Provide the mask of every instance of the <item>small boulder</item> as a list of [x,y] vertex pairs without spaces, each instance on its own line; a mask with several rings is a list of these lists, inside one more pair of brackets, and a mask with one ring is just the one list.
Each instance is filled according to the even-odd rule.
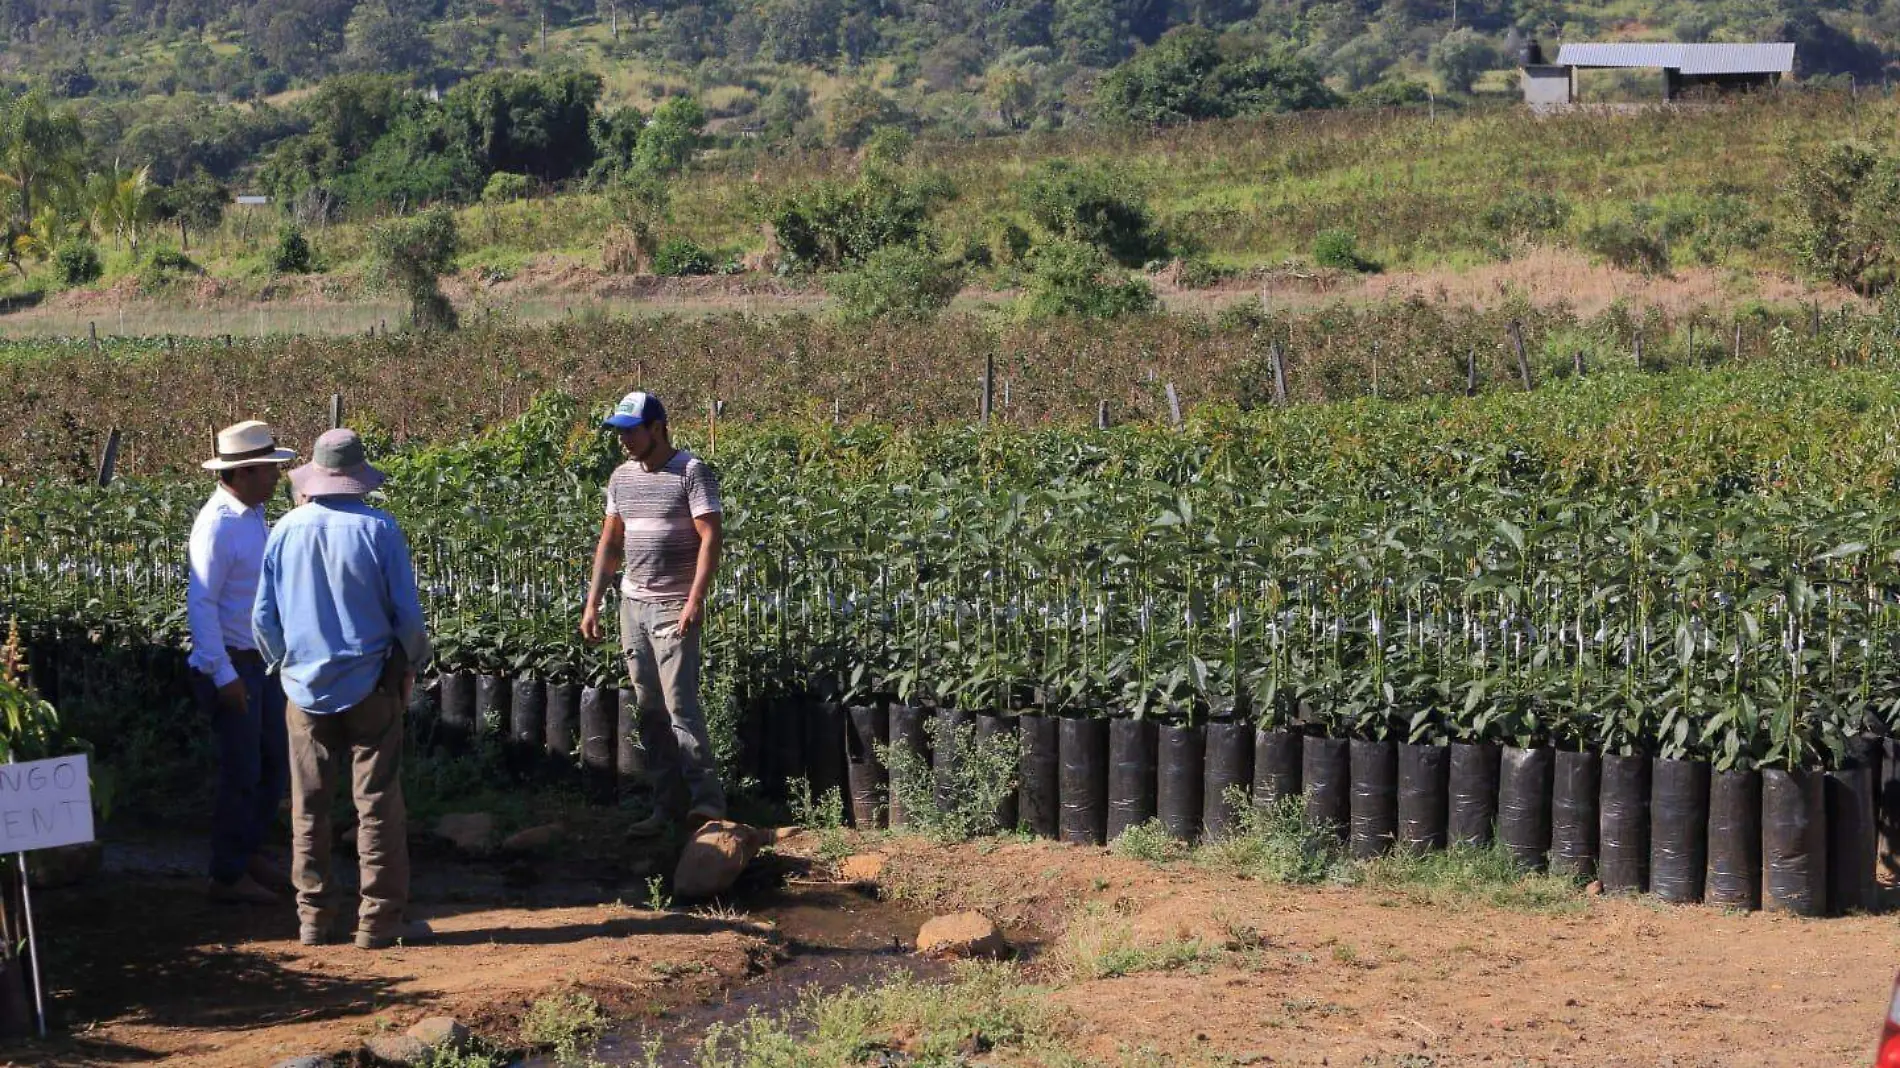
[[548,848],[562,840],[566,832],[564,825],[554,823],[529,828],[519,831],[503,840],[500,847],[502,852],[510,854],[534,853]]
[[275,1064],[272,1068],[335,1068],[333,1059],[326,1055],[305,1055],[284,1060]]
[[1008,944],[994,922],[980,913],[964,912],[934,918],[926,922],[919,931],[916,941],[916,950],[921,955],[937,959],[965,959],[981,957],[1002,957],[1008,950]]
[[887,854],[880,852],[854,855],[846,858],[839,864],[839,875],[842,881],[860,884],[874,884],[882,875],[888,863],[889,858]]
[[1603,895],[1604,889],[1603,885],[1600,879],[1589,883],[1585,888],[1585,895],[1593,897]]
[[432,1050],[444,1049],[460,1052],[466,1048],[471,1036],[469,1029],[451,1016],[434,1016],[423,1019],[408,1029],[407,1035],[421,1042]]
[[676,869],[673,882],[673,894],[683,900],[713,897],[729,889],[760,849],[778,840],[780,835],[773,831],[754,828],[731,821],[716,820],[707,822],[696,830],[686,844]]
[[39,851],[35,854],[28,869],[32,889],[55,889],[76,885],[97,874],[103,866],[103,844],[95,841]]
[[364,1042],[363,1051],[370,1063],[398,1068],[419,1068],[432,1058],[430,1047],[421,1041],[409,1035],[391,1033],[372,1036]]
[[459,813],[442,816],[433,828],[436,836],[446,840],[462,852],[473,855],[482,855],[488,852],[495,836],[495,819],[490,813]]

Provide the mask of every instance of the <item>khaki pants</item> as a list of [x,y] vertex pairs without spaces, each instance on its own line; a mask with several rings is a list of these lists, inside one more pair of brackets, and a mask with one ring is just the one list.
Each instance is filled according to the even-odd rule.
[[638,703],[638,729],[657,809],[676,818],[690,814],[718,820],[726,816],[726,799],[699,700],[700,664],[700,627],[681,632],[678,622],[683,605],[678,602],[648,603],[623,598],[620,609],[622,642]]
[[400,680],[386,673],[374,694],[340,714],[312,715],[291,703],[288,709],[294,858],[291,877],[297,892],[299,922],[305,927],[329,931],[336,907],[330,883],[332,830],[330,812],[339,773],[347,766],[359,824],[357,843],[360,886],[358,930],[380,935],[403,923],[408,902],[410,873],[406,833],[406,814],[400,778],[404,735]]

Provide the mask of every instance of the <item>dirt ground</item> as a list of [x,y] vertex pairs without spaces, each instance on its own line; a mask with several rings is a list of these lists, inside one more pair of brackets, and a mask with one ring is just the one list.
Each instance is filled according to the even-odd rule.
[[[1176,864],[1163,868],[1095,850],[1017,841],[937,848],[914,840],[885,840],[892,861],[879,883],[885,906],[824,883],[825,867],[790,857],[764,860],[768,874],[720,909],[651,911],[637,905],[652,863],[596,853],[528,864],[418,856],[417,908],[443,935],[437,944],[378,953],[297,946],[291,915],[206,904],[196,872],[138,846],[108,847],[108,870],[79,887],[42,894],[39,914],[61,1037],[0,1050],[5,1064],[263,1066],[294,1055],[352,1049],[375,1031],[443,1012],[506,1044],[536,996],[581,990],[633,1025],[690,1027],[706,1013],[781,1007],[853,953],[888,960],[930,912],[975,907],[992,914],[1024,949],[1024,976],[1049,986],[1079,1055],[1099,1064],[1487,1065],[1866,1065],[1900,957],[1900,924],[1885,916],[1810,921],[1590,897],[1559,913],[1428,906],[1387,891],[1267,886]],[[1197,941],[1214,951],[1203,966],[1088,980],[1067,963],[1097,928],[1146,946]]]

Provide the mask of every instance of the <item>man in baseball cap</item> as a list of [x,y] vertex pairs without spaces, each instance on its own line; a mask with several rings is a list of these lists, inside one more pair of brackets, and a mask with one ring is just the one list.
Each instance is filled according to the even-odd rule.
[[584,638],[592,643],[603,636],[598,612],[615,571],[620,571],[620,637],[639,706],[638,727],[655,793],[655,812],[628,829],[634,835],[655,835],[681,820],[688,835],[704,822],[725,818],[726,800],[699,700],[700,630],[722,543],[722,510],[717,472],[693,454],[672,445],[663,404],[651,394],[636,390],[624,396],[603,423],[617,433],[628,460],[611,475],[606,492],[606,512],[597,546],[589,593],[580,626]]
[[288,783],[284,692],[268,674],[252,635],[251,618],[269,528],[264,507],[277,488],[282,468],[296,453],[278,446],[269,425],[252,419],[226,428],[215,435],[215,455],[200,466],[217,474],[218,485],[195,518],[188,542],[187,616],[193,644],[189,662],[195,698],[218,734],[219,779],[214,810],[209,895],[222,903],[280,904],[289,878],[262,848]]

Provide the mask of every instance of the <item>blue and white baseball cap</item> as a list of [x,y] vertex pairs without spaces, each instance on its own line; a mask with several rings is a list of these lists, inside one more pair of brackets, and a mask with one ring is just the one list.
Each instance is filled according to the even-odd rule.
[[619,429],[630,429],[655,422],[665,421],[667,417],[661,401],[656,397],[642,391],[635,391],[627,394],[616,404],[612,414],[604,420],[604,426]]

